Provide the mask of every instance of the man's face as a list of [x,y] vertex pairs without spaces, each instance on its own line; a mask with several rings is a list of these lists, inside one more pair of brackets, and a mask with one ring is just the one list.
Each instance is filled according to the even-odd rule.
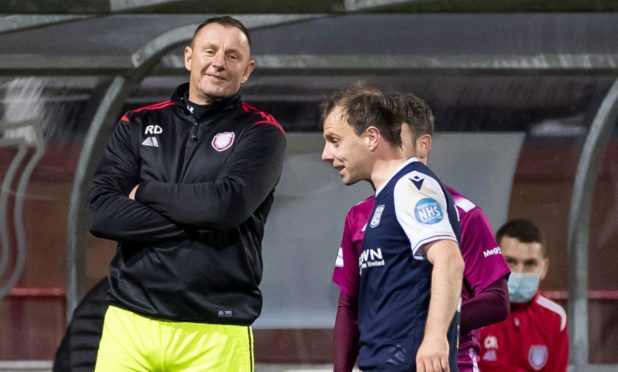
[[530,243],[524,243],[515,238],[508,236],[503,236],[500,242],[502,253],[509,266],[511,271],[517,273],[528,274],[535,273],[539,275],[539,281],[544,279],[546,275],[548,264],[548,259],[543,257],[541,244],[536,242]]
[[369,180],[370,174],[370,154],[365,136],[358,136],[354,131],[353,127],[348,124],[342,111],[341,107],[337,106],[328,114],[324,122],[323,129],[323,136],[325,140],[325,144],[322,155],[322,160],[329,162],[338,171],[344,185],[351,185],[361,180]]
[[189,98],[192,102],[200,104],[210,104],[215,97],[231,96],[239,91],[241,85],[246,81],[253,70],[255,63],[250,57],[250,47],[246,36],[242,31],[235,27],[212,23],[202,28],[194,38],[192,46],[185,48],[185,66],[190,72],[190,85]]

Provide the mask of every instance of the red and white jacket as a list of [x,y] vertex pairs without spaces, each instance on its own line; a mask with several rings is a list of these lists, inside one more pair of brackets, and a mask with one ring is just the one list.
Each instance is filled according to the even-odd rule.
[[485,327],[481,329],[481,358],[480,367],[483,372],[497,371],[504,372],[542,371],[549,372],[566,372],[568,365],[568,347],[567,318],[564,309],[559,305],[537,292],[531,301],[521,304],[512,304],[509,316],[505,321]]

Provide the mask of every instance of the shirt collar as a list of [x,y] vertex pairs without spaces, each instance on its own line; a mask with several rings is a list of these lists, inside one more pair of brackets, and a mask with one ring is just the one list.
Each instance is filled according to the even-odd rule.
[[198,120],[212,112],[217,112],[223,110],[227,110],[236,107],[239,103],[241,99],[240,91],[230,96],[220,97],[216,97],[211,104],[206,105],[202,105],[189,101],[188,97],[189,91],[189,83],[184,83],[178,87],[174,95],[174,100],[178,102],[186,112],[191,114]]

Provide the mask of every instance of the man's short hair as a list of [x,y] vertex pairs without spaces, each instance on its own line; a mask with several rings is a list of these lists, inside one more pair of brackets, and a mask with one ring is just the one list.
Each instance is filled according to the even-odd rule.
[[401,146],[401,125],[403,119],[392,98],[383,94],[380,90],[374,88],[360,87],[340,91],[335,94],[327,101],[321,104],[321,125],[323,126],[325,119],[336,107],[340,107],[344,116],[344,120],[353,128],[355,133],[360,136],[369,126],[374,126],[378,128],[382,136],[391,144],[395,146]]
[[221,25],[225,27],[234,27],[238,29],[245,34],[246,38],[247,38],[250,49],[252,45],[251,40],[248,29],[238,20],[230,16],[221,16],[217,17],[214,17],[207,19],[198,26],[194,32],[191,44],[193,45],[193,41],[198,32],[207,25],[215,23]]
[[434,127],[434,117],[431,109],[425,101],[412,93],[397,93],[393,95],[393,99],[397,105],[398,109],[400,110],[404,120],[410,127],[414,136],[414,140],[425,134],[433,135]]
[[539,227],[529,220],[519,218],[521,219],[514,219],[509,221],[505,224],[497,231],[496,240],[500,243],[503,237],[508,236],[516,239],[523,243],[539,243],[541,246],[541,252],[544,258],[546,255],[544,244],[544,239]]

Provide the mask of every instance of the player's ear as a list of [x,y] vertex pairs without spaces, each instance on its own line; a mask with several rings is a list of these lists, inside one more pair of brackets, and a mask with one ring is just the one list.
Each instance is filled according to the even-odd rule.
[[364,139],[370,151],[375,151],[377,148],[379,144],[381,139],[381,135],[379,130],[377,127],[373,126],[369,126],[365,131],[363,134]]
[[186,46],[184,50],[184,63],[186,70],[191,71],[192,51],[192,47],[190,46]]
[[543,262],[543,267],[539,275],[539,280],[543,280],[546,276],[549,266],[550,262],[548,257],[545,257],[542,262]]
[[427,134],[422,134],[424,135],[419,136],[416,140],[417,158],[426,158],[430,152],[432,147],[432,139],[431,135]]
[[245,83],[246,82],[253,71],[256,65],[256,63],[254,59],[250,60],[244,71],[243,76],[241,80],[241,83]]

